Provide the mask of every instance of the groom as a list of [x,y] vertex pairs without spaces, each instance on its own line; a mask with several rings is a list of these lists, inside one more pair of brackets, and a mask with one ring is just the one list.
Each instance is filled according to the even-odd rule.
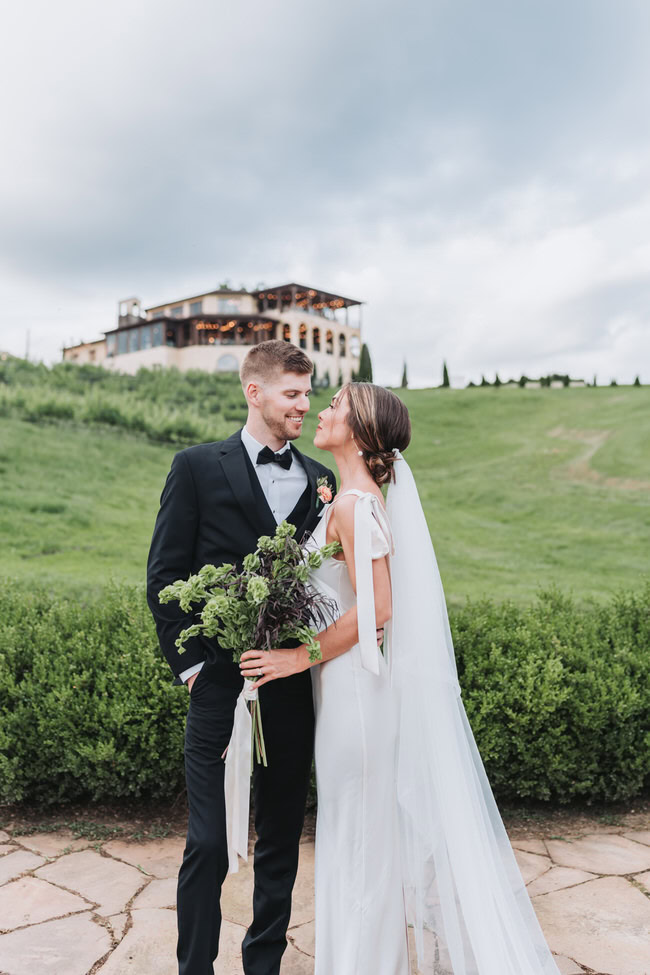
[[[310,402],[312,362],[300,349],[283,341],[266,341],[252,348],[239,371],[248,406],[246,426],[224,441],[191,447],[176,454],[163,491],[148,560],[147,595],[164,655],[179,683],[186,682],[190,691],[184,750],[189,815],[187,840],[177,885],[179,975],[211,975],[218,950],[221,917],[219,893],[228,868],[224,792],[224,752],[231,737],[235,705],[243,682],[230,650],[221,649],[216,640],[200,636],[186,642],[186,651],[180,656],[174,640],[193,620],[174,603],[160,605],[157,593],[174,580],[187,577],[205,564],[239,563],[255,548],[259,535],[272,535],[283,518],[295,525],[297,540],[317,525],[320,507],[316,491],[318,478],[325,476],[334,494],[336,485],[333,472],[297,450],[291,442],[299,437]],[[255,765],[253,777],[256,840],[254,860],[253,920],[241,945],[245,975],[279,975],[288,924],[312,760],[314,723],[310,674],[308,670],[259,688],[268,766]]]

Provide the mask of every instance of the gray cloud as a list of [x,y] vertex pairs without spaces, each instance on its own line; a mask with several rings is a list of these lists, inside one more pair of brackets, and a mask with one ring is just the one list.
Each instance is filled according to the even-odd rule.
[[[211,286],[227,276],[239,284],[294,277],[368,300],[366,323],[380,380],[397,380],[403,354],[411,359],[411,376],[422,382],[438,380],[442,353],[467,377],[517,364],[533,373],[545,360],[549,344],[579,368],[599,354],[611,364],[611,323],[624,319],[647,324],[643,224],[650,147],[647,132],[649,10],[644,2],[587,0],[525,4],[414,0],[311,6],[295,2],[226,4],[117,1],[102,9],[71,0],[52,6],[28,0],[9,15],[10,50],[0,72],[4,89],[16,91],[0,117],[10,150],[0,162],[0,264],[6,294],[0,344],[21,351],[28,319],[44,356],[56,355],[60,342],[111,327],[117,298],[135,291],[149,303]],[[637,326],[624,338],[619,328],[614,366],[623,374],[638,371]]]

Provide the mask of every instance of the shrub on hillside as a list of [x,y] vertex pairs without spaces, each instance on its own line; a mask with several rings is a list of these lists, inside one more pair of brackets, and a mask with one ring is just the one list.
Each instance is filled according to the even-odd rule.
[[181,409],[153,402],[151,403],[128,397],[119,398],[103,392],[88,392],[80,397],[55,389],[32,387],[5,387],[0,388],[0,415],[13,415],[32,422],[66,420],[74,420],[86,424],[106,425],[142,434],[152,441],[183,445],[222,439],[228,436],[232,431],[228,424],[233,421],[244,423],[247,414],[240,408],[232,408],[219,416],[221,403],[216,411],[197,407]]
[[[521,608],[509,603],[473,602],[450,614],[464,704],[497,799],[535,799],[563,803],[573,800],[625,800],[642,794],[650,779],[650,734],[646,723],[650,707],[650,587],[640,593],[621,594],[605,605],[590,604],[581,608],[557,592],[543,592],[532,606]],[[153,625],[142,592],[132,589],[111,589],[95,602],[72,604],[45,589],[34,593],[12,583],[0,591],[0,800],[7,802],[54,802],[88,798],[99,800],[177,795],[183,784],[183,734],[187,691],[171,684],[171,675],[158,649]]]
[[231,423],[243,424],[246,417],[246,406],[237,374],[208,373],[197,370],[182,373],[175,369],[142,369],[134,376],[120,375],[96,366],[65,362],[49,367],[16,359],[0,360],[0,415],[12,415],[33,421],[75,420],[82,423],[107,425],[141,433],[153,441],[186,444],[225,438],[232,432]]
[[25,419],[31,422],[37,422],[41,420],[69,420],[74,418],[75,412],[75,408],[73,404],[69,402],[55,399],[51,397],[47,397],[43,399],[34,401],[25,406],[23,415]]
[[89,400],[85,403],[81,413],[81,419],[86,423],[93,423],[126,428],[129,426],[129,421],[127,416],[119,406],[107,401],[94,398]]

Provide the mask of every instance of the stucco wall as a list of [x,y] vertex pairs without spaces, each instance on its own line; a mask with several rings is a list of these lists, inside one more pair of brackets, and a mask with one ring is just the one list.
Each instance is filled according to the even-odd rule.
[[106,344],[105,340],[99,340],[94,342],[84,343],[70,348],[64,349],[63,356],[64,361],[70,361],[79,364],[86,364],[105,365],[106,351]]
[[[106,368],[120,372],[133,375],[141,368],[164,367],[175,367],[182,371],[193,369],[199,369],[210,372],[219,371],[225,368],[229,371],[237,371],[251,346],[219,345],[210,346],[190,346],[180,349],[164,346],[129,353],[108,358],[102,363]],[[314,352],[307,349],[306,352],[315,364],[318,377],[322,379],[326,371],[329,371],[331,385],[336,385],[340,368],[344,383],[351,378],[352,367],[356,368],[359,361],[350,357],[343,361],[337,354],[329,355],[324,352]],[[335,338],[335,350],[338,342]]]

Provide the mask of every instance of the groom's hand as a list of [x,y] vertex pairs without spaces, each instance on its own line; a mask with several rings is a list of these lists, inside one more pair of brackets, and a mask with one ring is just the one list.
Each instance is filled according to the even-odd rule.
[[377,628],[376,632],[377,636],[377,644],[380,648],[384,637],[384,629],[383,627],[381,628]]

